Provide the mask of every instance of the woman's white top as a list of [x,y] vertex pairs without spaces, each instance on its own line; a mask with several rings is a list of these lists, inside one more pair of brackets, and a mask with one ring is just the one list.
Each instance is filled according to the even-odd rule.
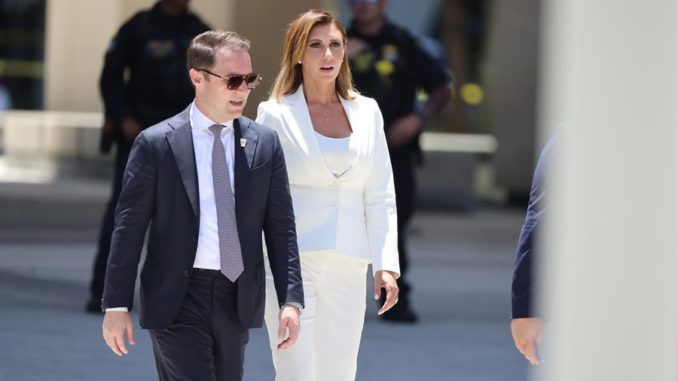
[[321,134],[316,131],[315,135],[322,153],[325,164],[332,174],[337,178],[341,176],[353,166],[357,153],[357,148],[354,143],[354,139],[352,139],[352,135],[345,138],[332,138]]

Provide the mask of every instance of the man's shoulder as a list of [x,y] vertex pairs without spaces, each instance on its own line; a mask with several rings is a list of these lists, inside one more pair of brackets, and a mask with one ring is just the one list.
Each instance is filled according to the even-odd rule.
[[164,138],[167,133],[189,123],[188,114],[188,110],[185,110],[171,117],[146,128],[142,132],[147,140],[152,140],[160,138]]
[[190,24],[195,30],[202,32],[212,29],[207,23],[196,14],[192,12],[189,12],[187,16]]
[[412,36],[412,34],[404,27],[387,20],[384,25],[384,29],[390,33],[402,34],[403,35],[408,36]]
[[385,34],[394,42],[399,46],[413,46],[417,44],[417,38],[409,30],[402,26],[395,24],[391,22],[387,21],[384,26],[386,32]]
[[144,9],[135,13],[128,19],[124,22],[123,27],[125,26],[130,27],[137,27],[148,18],[151,13],[152,9]]

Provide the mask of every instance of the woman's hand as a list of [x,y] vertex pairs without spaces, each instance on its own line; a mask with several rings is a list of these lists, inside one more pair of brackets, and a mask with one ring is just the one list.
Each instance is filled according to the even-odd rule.
[[399,289],[396,281],[397,275],[396,273],[390,271],[380,270],[375,273],[375,277],[374,294],[375,300],[378,300],[380,296],[382,288],[386,290],[386,299],[383,306],[378,310],[378,315],[381,315],[393,307],[398,301],[398,297]]

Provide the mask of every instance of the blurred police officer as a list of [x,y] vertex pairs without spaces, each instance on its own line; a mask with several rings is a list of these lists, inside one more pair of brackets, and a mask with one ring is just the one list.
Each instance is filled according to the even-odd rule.
[[[417,315],[412,309],[409,296],[410,286],[406,279],[409,263],[406,248],[406,232],[415,208],[415,179],[414,166],[421,161],[421,151],[417,140],[427,118],[442,108],[449,98],[449,86],[451,79],[440,64],[420,47],[415,38],[406,30],[391,23],[385,18],[384,10],[388,0],[349,0],[354,19],[348,31],[349,36],[347,53],[350,59],[354,82],[361,93],[376,99],[383,115],[393,170],[398,212],[398,227],[401,276],[398,281],[400,287],[399,304],[381,316],[385,320],[412,323],[417,322]],[[428,99],[421,109],[414,108],[417,89],[424,89],[428,94]]]
[[180,112],[194,98],[194,91],[187,73],[186,60],[186,51],[192,39],[197,35],[211,28],[189,10],[189,0],[160,0],[150,9],[138,12],[122,25],[108,47],[100,80],[100,88],[105,106],[105,120],[100,148],[106,153],[114,143],[117,147],[114,171],[112,194],[101,225],[97,252],[93,267],[93,274],[90,286],[90,298],[86,306],[87,311],[100,312],[104,280],[113,226],[114,212],[120,193],[123,174],[132,143],[140,131]]

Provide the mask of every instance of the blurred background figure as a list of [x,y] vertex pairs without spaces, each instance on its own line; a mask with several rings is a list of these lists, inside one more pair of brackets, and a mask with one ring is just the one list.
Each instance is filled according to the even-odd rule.
[[[388,0],[350,0],[353,19],[348,32],[349,36],[347,53],[351,61],[351,68],[357,89],[363,94],[376,100],[382,112],[394,176],[398,214],[398,247],[400,258],[401,276],[398,281],[400,289],[399,302],[395,307],[381,316],[383,320],[410,323],[415,323],[418,318],[411,304],[410,295],[411,287],[406,276],[410,260],[407,250],[407,230],[415,209],[416,187],[415,166],[421,163],[421,149],[419,145],[419,137],[425,125],[426,119],[442,109],[449,99],[451,79],[442,66],[425,51],[408,31],[388,21],[384,13]],[[418,89],[426,90],[427,100],[420,109],[414,108]]]
[[186,51],[193,37],[211,28],[189,10],[189,0],[161,0],[150,9],[139,12],[122,25],[108,47],[100,80],[100,88],[105,106],[105,122],[103,126],[100,149],[107,152],[114,143],[117,147],[111,198],[107,205],[100,230],[97,253],[94,261],[90,289],[90,298],[85,305],[88,312],[100,312],[102,292],[114,221],[114,211],[120,194],[123,174],[131,146],[138,133],[143,129],[178,113],[193,99],[193,89],[187,73]]

